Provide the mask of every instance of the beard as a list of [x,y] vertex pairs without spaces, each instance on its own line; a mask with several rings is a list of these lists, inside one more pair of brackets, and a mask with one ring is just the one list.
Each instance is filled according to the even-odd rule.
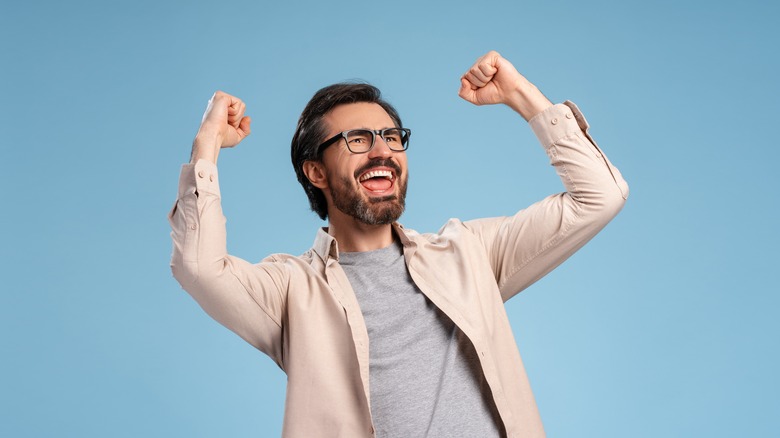
[[397,221],[405,210],[405,199],[407,188],[407,177],[400,177],[400,171],[395,164],[391,166],[397,168],[395,184],[398,184],[398,194],[381,197],[366,197],[355,184],[357,180],[346,177],[328,179],[340,181],[338,185],[331,185],[331,196],[335,207],[342,212],[365,224],[372,225],[386,225]]

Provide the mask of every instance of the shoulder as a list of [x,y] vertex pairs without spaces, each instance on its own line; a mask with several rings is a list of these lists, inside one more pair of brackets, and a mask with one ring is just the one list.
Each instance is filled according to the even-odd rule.
[[260,265],[267,264],[286,266],[292,269],[310,266],[317,257],[315,252],[311,249],[298,256],[285,253],[277,253],[269,255],[260,262]]
[[450,245],[455,242],[473,239],[474,234],[468,225],[472,221],[464,222],[457,218],[450,218],[437,232],[420,233],[414,230],[407,228],[402,228],[405,237],[410,241],[424,246],[431,245],[435,246],[446,245]]
[[419,247],[434,248],[450,248],[471,251],[483,251],[494,244],[498,240],[504,240],[513,226],[512,217],[504,217],[500,216],[475,219],[463,221],[457,218],[450,218],[436,233],[411,234],[409,239],[417,242]]

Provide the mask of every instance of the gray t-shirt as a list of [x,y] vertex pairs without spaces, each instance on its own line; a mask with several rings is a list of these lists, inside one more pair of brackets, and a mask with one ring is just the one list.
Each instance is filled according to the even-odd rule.
[[401,244],[397,243],[380,250],[339,254],[339,260],[356,294],[367,326],[369,341],[371,410],[377,437],[383,438],[438,437],[498,437],[503,435],[503,426],[497,413],[490,390],[483,376],[476,352],[471,342],[444,313],[431,303],[412,281],[405,264]]

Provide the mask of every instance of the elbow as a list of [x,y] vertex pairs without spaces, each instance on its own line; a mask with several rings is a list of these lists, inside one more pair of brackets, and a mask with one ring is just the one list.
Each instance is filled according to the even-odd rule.
[[185,290],[192,294],[196,293],[200,290],[206,290],[211,287],[220,283],[226,272],[227,264],[227,259],[222,259],[216,260],[212,263],[207,263],[202,260],[196,260],[186,261],[174,254],[170,265],[173,276]]
[[[197,281],[198,273],[198,263],[195,261],[189,261],[185,260],[185,254],[188,249],[184,235],[182,231],[183,227],[179,227],[173,226],[171,236],[173,245],[170,263],[171,272],[173,276],[186,291]],[[172,225],[176,225],[172,219]]]
[[[604,208],[604,213],[607,218],[607,222],[608,222],[618,215],[618,214],[623,208],[626,202],[627,198],[619,195],[617,196],[611,196],[607,202]],[[626,191],[626,197],[629,192]]]
[[612,186],[613,189],[602,193],[597,202],[590,203],[589,209],[592,213],[592,220],[602,227],[612,220],[623,208],[626,202],[629,192],[628,185],[624,182],[618,186]]
[[190,290],[197,281],[198,279],[198,274],[197,263],[193,262],[184,262],[181,258],[177,258],[175,254],[171,261],[170,266],[173,276],[184,290]]
[[606,185],[586,191],[582,191],[576,196],[572,196],[578,208],[576,216],[585,224],[596,229],[601,229],[615,217],[617,216],[624,206],[628,195],[628,185],[624,183],[619,185],[613,184]]
[[173,248],[170,263],[170,268],[173,276],[185,290],[191,293],[197,284],[207,283],[223,274],[225,263],[223,257],[204,257],[203,253],[204,242],[195,236],[187,236],[185,224],[174,224],[172,234]]
[[625,204],[629,195],[629,186],[623,179],[616,185],[614,189],[605,196],[605,209],[614,217],[621,211]]

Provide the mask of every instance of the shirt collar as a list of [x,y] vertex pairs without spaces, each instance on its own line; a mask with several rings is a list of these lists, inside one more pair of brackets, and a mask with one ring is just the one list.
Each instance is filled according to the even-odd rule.
[[[326,263],[330,257],[338,261],[338,244],[335,238],[329,234],[326,227],[320,227],[317,232],[312,248],[315,253]],[[392,224],[393,230],[398,237],[403,247],[406,248],[416,245],[411,239],[407,232],[401,224],[397,222]]]

